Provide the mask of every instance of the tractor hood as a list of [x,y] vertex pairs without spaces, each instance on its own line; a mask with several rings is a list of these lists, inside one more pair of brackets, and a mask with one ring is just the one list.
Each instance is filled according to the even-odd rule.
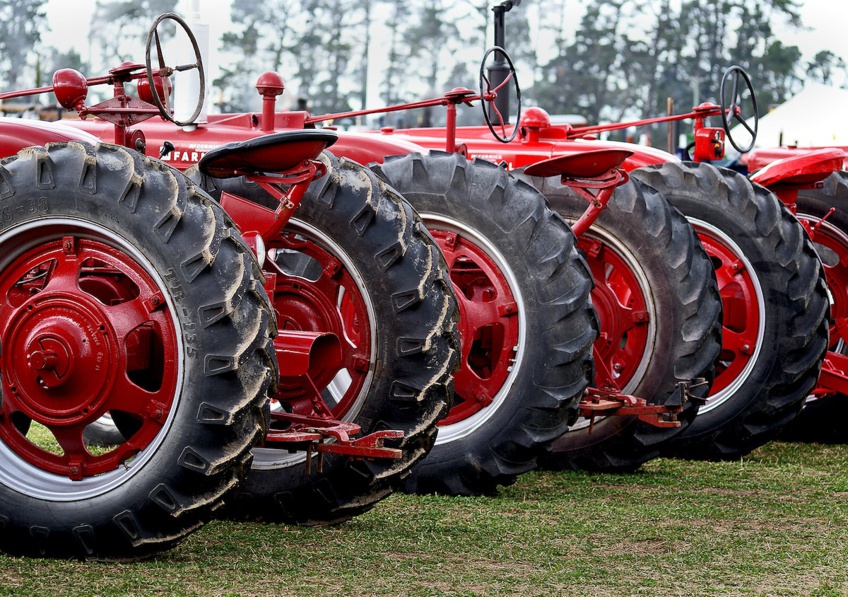
[[68,125],[64,122],[46,122],[10,117],[0,117],[0,157],[5,157],[16,154],[21,149],[31,146],[40,146],[52,142],[59,142],[76,140],[96,144],[100,139],[82,130]]

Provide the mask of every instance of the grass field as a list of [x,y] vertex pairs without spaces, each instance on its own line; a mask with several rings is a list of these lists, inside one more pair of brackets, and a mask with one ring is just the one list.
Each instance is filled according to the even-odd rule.
[[333,528],[295,528],[214,521],[175,549],[146,563],[114,564],[27,560],[0,556],[0,595],[25,594],[70,595],[371,595],[848,595],[848,446],[775,442],[734,463],[698,463],[661,459],[650,462],[634,475],[593,475],[577,473],[530,473],[494,498],[464,498],[393,496],[362,517]]

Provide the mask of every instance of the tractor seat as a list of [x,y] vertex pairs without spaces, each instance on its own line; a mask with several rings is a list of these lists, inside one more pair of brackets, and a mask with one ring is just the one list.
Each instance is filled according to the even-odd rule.
[[308,160],[317,158],[323,150],[332,145],[339,138],[334,131],[312,130],[295,130],[279,132],[224,145],[207,152],[197,165],[203,174],[217,178],[229,178],[245,175],[288,172]]
[[560,176],[569,178],[590,179],[599,177],[622,164],[633,152],[628,150],[616,149],[596,149],[552,158],[536,163],[525,168],[525,173],[531,176],[547,177]]

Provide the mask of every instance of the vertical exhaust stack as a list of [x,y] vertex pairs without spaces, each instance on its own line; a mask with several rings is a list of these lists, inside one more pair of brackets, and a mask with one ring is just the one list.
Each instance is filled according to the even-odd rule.
[[[193,114],[200,91],[200,79],[197,71],[189,71],[181,74],[179,81],[175,81],[174,98],[174,109],[176,121],[184,121]],[[192,0],[191,15],[186,21],[195,35],[202,58],[206,80],[209,81],[209,46],[210,42],[209,25],[202,20],[200,8],[200,0]],[[189,43],[181,43],[176,49],[177,59],[176,64],[189,64],[195,61],[193,50]],[[203,107],[195,123],[206,123],[207,119],[209,94],[206,93]]]
[[[494,13],[494,45],[506,50],[505,41],[505,13],[520,4],[521,0],[507,0],[491,9]],[[491,88],[494,89],[504,81],[509,71],[509,66],[501,53],[493,52],[494,60],[487,70]],[[489,107],[490,118],[497,119],[494,108],[508,121],[510,114],[510,86],[506,85],[498,94],[493,106]]]

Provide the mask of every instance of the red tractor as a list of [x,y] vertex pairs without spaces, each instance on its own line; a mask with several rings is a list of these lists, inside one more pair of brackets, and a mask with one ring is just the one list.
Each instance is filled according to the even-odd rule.
[[[480,156],[535,175],[527,180],[542,191],[555,209],[572,222],[595,278],[594,302],[601,316],[602,336],[596,345],[597,386],[617,385],[625,394],[645,391],[632,389],[663,344],[650,335],[651,323],[661,324],[660,313],[674,312],[670,307],[658,308],[668,292],[686,291],[675,282],[670,291],[648,273],[657,259],[675,259],[678,253],[664,251],[652,259],[645,241],[658,226],[634,215],[628,184],[593,196],[575,189],[573,172],[557,171],[557,156],[596,155],[599,162],[619,154],[622,170],[644,185],[656,189],[689,219],[713,262],[723,304],[723,340],[715,383],[695,422],[661,447],[666,454],[699,458],[736,458],[774,437],[797,413],[810,393],[845,391],[846,371],[842,356],[830,351],[825,361],[829,326],[832,346],[840,346],[841,298],[835,298],[833,325],[827,319],[829,296],[842,297],[845,278],[837,256],[845,254],[827,220],[835,190],[814,208],[802,190],[798,205],[811,205],[810,218],[799,212],[800,223],[780,202],[793,206],[799,188],[809,187],[841,165],[841,156],[823,152],[802,163],[796,160],[774,164],[768,173],[750,180],[733,171],[705,163],[723,157],[726,139],[741,151],[750,149],[727,135],[730,121],[739,121],[756,137],[756,102],[749,78],[736,66],[721,80],[721,105],[704,103],[688,114],[611,125],[580,127],[552,125],[544,110],[531,107],[508,134],[501,118],[502,144],[491,139],[486,128],[383,130],[380,137],[412,141],[432,149],[444,147],[446,139],[468,157]],[[611,470],[625,468],[652,452],[638,445],[629,460],[612,457],[609,450],[623,438],[622,420],[610,419],[601,425],[574,427],[557,442],[549,466]],[[694,163],[684,162],[667,153],[635,145],[598,141],[597,135],[605,131],[687,118],[695,121]],[[753,103],[753,126],[744,118],[740,98],[746,88]],[[614,167],[603,184],[594,181],[586,188],[615,187]],[[829,255],[825,267],[830,283],[829,295],[818,255]],[[708,117],[722,117],[723,128],[709,126]],[[820,233],[817,252],[807,233]],[[776,191],[777,196],[756,182],[760,181]]]
[[[459,303],[462,352],[454,384],[454,404],[440,427],[433,452],[408,475],[406,490],[468,494],[491,493],[531,468],[576,417],[580,400],[591,378],[591,346],[597,334],[597,318],[588,301],[592,280],[566,223],[548,208],[541,193],[488,160],[469,161],[457,154],[423,155],[419,146],[373,135],[340,134],[331,151],[349,159],[382,162],[386,156],[401,156],[384,162],[379,177],[402,193],[415,208],[449,261],[451,282]],[[281,131],[314,131],[316,124],[333,116],[313,117],[305,112],[276,113],[274,103],[285,87],[280,76],[266,72],[256,85],[263,98],[262,114],[210,115],[208,122],[186,127],[150,120],[119,132],[118,142],[136,142],[153,156],[166,149],[163,159],[182,169],[233,213],[246,208],[273,218],[266,206],[276,205],[265,182],[241,178],[227,179],[201,172],[205,152],[232,142],[244,142]],[[82,121],[74,124],[106,140],[116,131],[102,123]],[[467,90],[448,99],[438,98],[429,104],[449,106],[482,98]],[[648,419],[668,410],[644,408],[638,413]],[[252,492],[253,474],[247,480],[248,494]],[[253,509],[246,507],[240,511],[253,518]]]
[[[166,100],[171,80],[184,70],[204,72],[195,41],[184,22],[172,14],[156,20],[148,38],[146,64],[124,64],[90,80],[73,70],[57,71],[51,87],[0,94],[0,99],[52,92],[63,106],[100,119],[113,129],[114,145],[62,124],[0,119],[0,425],[0,550],[30,556],[124,559],[143,557],[169,547],[203,524],[240,485],[241,493],[226,504],[236,516],[247,500],[253,517],[304,523],[332,523],[360,513],[394,490],[433,446],[436,422],[446,414],[458,357],[457,305],[437,246],[409,204],[367,169],[323,151],[337,140],[332,132],[300,129],[211,150],[199,164],[200,173],[224,179],[242,175],[274,198],[266,208],[234,198],[218,203],[175,168],[143,154],[143,135],[131,127],[153,117],[173,118]],[[171,19],[186,32],[196,51],[195,63],[169,68],[160,49],[157,25]],[[98,449],[86,436],[109,416],[120,439]],[[114,97],[92,107],[85,103],[89,86],[111,84]],[[129,83],[135,83],[139,98],[127,94]]]
[[[477,156],[518,169],[554,156],[576,156],[559,164],[567,184],[557,184],[547,164],[529,182],[539,187],[562,214],[574,220],[596,281],[594,299],[601,316],[601,334],[594,348],[599,372],[593,397],[580,405],[586,421],[558,440],[552,465],[608,470],[629,470],[664,450],[699,457],[735,457],[770,439],[796,413],[816,381],[827,341],[827,297],[817,256],[798,225],[769,193],[728,170],[678,164],[668,153],[583,139],[599,128],[552,127],[541,109],[529,109],[508,135],[502,118],[486,127],[454,128],[455,105],[498,96],[503,84],[487,80],[481,69],[481,93],[456,88],[442,98],[380,110],[314,117],[302,112],[274,113],[274,99],[284,89],[278,76],[263,74],[258,87],[265,99],[263,114],[222,115],[188,131],[155,124],[141,126],[153,148],[172,143],[171,161],[187,165],[200,158],[205,148],[286,128],[309,128],[332,118],[440,105],[448,109],[448,129],[383,131],[381,135],[344,135],[333,148],[338,154],[379,163],[394,154],[402,154],[375,169],[418,207],[445,252],[458,256],[451,264],[451,277],[460,297],[465,347],[456,386],[459,399],[442,429],[436,451],[411,476],[408,489],[466,493],[486,491],[532,465],[538,450],[519,457],[511,446],[534,441],[513,435],[528,427],[510,406],[541,396],[515,374],[530,367],[525,332],[535,321],[520,314],[544,289],[522,283],[513,273],[533,265],[510,260],[525,244],[511,245],[498,234],[515,230],[514,217],[501,224],[490,214],[494,194],[468,199],[468,183],[486,169],[463,158]],[[731,108],[706,103],[687,116],[696,118],[696,159],[721,155],[725,130],[706,126],[709,115],[740,118],[737,101],[741,72],[735,71]],[[692,218],[717,270],[724,311],[724,339],[713,392],[693,425],[694,410],[680,395],[705,396],[716,371],[718,304],[709,260],[675,210],[668,208],[663,195]],[[678,429],[667,430],[649,409],[679,407]],[[665,163],[655,176],[647,169],[634,175],[652,185],[627,180],[618,164],[626,170]],[[506,297],[506,305],[486,313],[480,304]],[[447,154],[415,155],[415,148],[446,148]],[[541,335],[540,354],[551,353],[551,340]],[[453,251],[458,239],[476,250]],[[630,395],[647,397],[650,406],[634,402]],[[236,193],[260,200],[249,188]],[[679,386],[704,377],[694,389]],[[631,417],[596,417],[613,411]],[[496,8],[496,16],[508,9],[508,2]],[[598,206],[586,213],[586,198]],[[579,155],[598,162],[586,167]],[[538,372],[552,371],[543,360]],[[88,127],[101,136],[110,131]],[[500,127],[499,140],[488,137]],[[531,302],[522,294],[532,287]],[[704,201],[713,194],[724,201]],[[778,317],[766,315],[766,304]]]

